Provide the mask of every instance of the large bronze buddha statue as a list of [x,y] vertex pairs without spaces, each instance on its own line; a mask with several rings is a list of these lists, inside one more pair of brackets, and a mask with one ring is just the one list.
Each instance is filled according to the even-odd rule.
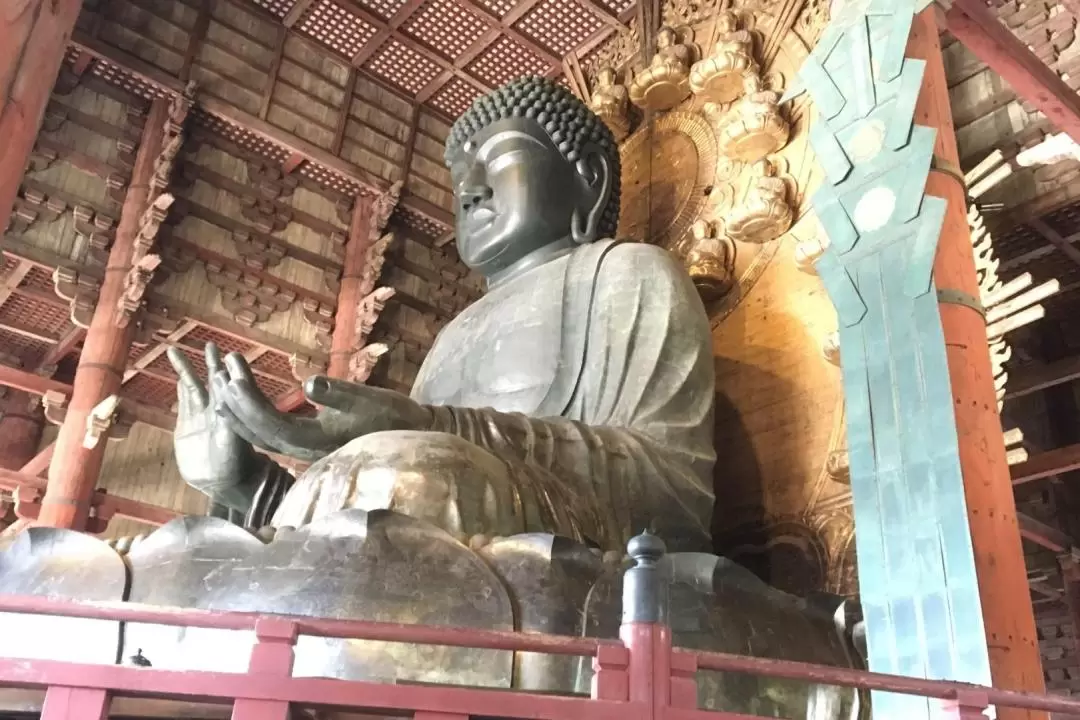
[[[213,609],[618,638],[626,539],[648,528],[668,542],[661,565],[671,586],[665,616],[676,646],[841,665],[859,664],[847,625],[854,615],[840,597],[798,599],[769,587],[735,563],[706,552],[711,508],[713,373],[708,319],[687,273],[662,248],[604,240],[616,227],[619,210],[619,154],[608,128],[569,92],[547,79],[528,77],[479,100],[454,126],[446,151],[457,202],[457,237],[463,261],[488,277],[487,293],[442,330],[410,395],[321,377],[307,380],[304,394],[322,408],[315,419],[282,414],[260,393],[243,358],[206,348],[210,385],[205,388],[183,354],[170,355],[180,376],[176,455],[184,479],[210,496],[219,517],[177,518],[134,544],[114,544],[68,530],[32,528],[0,547],[0,582],[8,592]],[[582,658],[305,637],[297,643],[294,675],[403,682],[416,681],[587,693],[592,669]],[[99,663],[132,657],[164,669],[241,671],[247,666],[251,637],[142,624],[73,626],[62,634],[21,619],[4,652],[13,657],[69,658],[78,648],[93,648]],[[700,673],[697,686],[703,707],[768,716],[852,720],[859,704],[853,693],[841,689],[728,674]],[[149,708],[143,703],[113,710],[134,717],[210,717],[202,707]],[[315,461],[296,481],[259,449]],[[0,692],[0,710],[40,711],[39,704],[12,704]]]
[[[431,522],[462,539],[540,531],[554,533],[614,551],[644,527],[659,533],[674,550],[707,550],[711,508],[713,377],[708,319],[690,279],[668,252],[650,245],[609,241],[619,217],[620,171],[618,148],[607,126],[567,90],[550,81],[529,77],[510,84],[477,102],[453,127],[446,149],[457,208],[457,241],[462,260],[487,278],[487,293],[440,332],[420,371],[411,395],[316,375],[304,384],[305,397],[322,408],[315,419],[281,414],[261,392],[239,353],[221,359],[213,345],[205,351],[211,384],[205,389],[181,352],[169,353],[180,378],[176,455],[183,478],[219,505],[247,515],[247,525],[299,526],[343,508],[388,509]],[[256,448],[316,462],[295,483]]]

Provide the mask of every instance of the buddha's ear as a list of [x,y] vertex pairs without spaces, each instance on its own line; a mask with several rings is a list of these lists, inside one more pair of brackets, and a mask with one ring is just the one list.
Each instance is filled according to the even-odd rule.
[[597,239],[597,231],[612,190],[611,164],[606,154],[594,147],[586,147],[581,158],[574,165],[581,182],[578,183],[581,192],[572,218],[571,229],[573,240],[580,245]]

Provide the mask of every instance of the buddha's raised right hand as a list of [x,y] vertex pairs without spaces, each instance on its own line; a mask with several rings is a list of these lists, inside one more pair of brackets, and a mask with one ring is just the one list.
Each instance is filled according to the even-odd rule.
[[[247,480],[257,472],[260,460],[250,441],[237,433],[227,419],[219,414],[213,387],[207,388],[197,374],[187,356],[176,348],[169,348],[168,357],[178,376],[178,416],[173,438],[175,455],[181,476],[188,484],[206,494],[216,502],[244,512],[251,504],[252,485]],[[220,351],[212,342],[205,347],[205,361],[211,378],[222,367]]]

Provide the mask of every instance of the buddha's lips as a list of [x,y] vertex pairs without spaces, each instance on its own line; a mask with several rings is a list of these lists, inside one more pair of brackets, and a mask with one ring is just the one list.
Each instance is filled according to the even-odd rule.
[[492,223],[497,214],[491,209],[481,207],[471,210],[466,217],[466,223],[470,230],[479,230]]

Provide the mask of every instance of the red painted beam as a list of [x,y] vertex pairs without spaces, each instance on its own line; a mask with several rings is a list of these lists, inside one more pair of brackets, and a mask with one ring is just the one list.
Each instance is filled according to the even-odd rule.
[[366,252],[371,241],[373,217],[373,201],[371,197],[359,196],[355,198],[348,239],[346,245],[340,286],[338,294],[327,374],[331,378],[348,378],[350,357],[356,352],[356,328],[359,304],[362,299],[360,293]]
[[954,0],[946,15],[947,29],[977,57],[1009,84],[1018,96],[1029,102],[1042,112],[1055,127],[1066,133],[1075,141],[1080,142],[1080,96],[1001,23],[981,0]]
[[0,139],[0,225],[0,232],[7,226],[18,190],[50,96],[66,52],[68,37],[72,34],[83,0],[2,0],[0,12]]
[[39,476],[47,470],[53,454],[55,443],[50,443],[19,469],[19,473],[32,476]]

